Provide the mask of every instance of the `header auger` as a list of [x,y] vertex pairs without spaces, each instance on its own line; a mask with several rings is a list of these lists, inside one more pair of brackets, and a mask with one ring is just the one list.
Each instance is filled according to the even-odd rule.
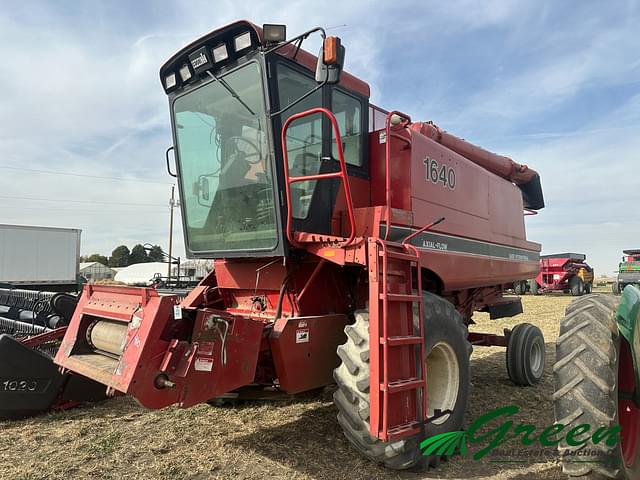
[[26,418],[52,409],[57,410],[65,409],[83,403],[105,399],[104,390],[101,385],[78,375],[60,374],[53,360],[76,306],[77,298],[70,294],[19,289],[7,284],[0,284],[0,420]]
[[[150,409],[176,404],[186,407],[224,395],[242,398],[261,397],[266,391],[296,394],[337,382],[338,420],[349,440],[367,457],[399,470],[421,462],[418,443],[425,435],[460,429],[469,396],[471,344],[508,346],[509,374],[517,384],[532,384],[541,379],[545,345],[539,329],[526,325],[502,336],[467,332],[474,311],[483,310],[495,318],[513,316],[523,311],[519,299],[502,293],[516,282],[538,275],[540,246],[526,239],[523,212],[545,206],[536,171],[459,139],[428,123],[414,123],[406,113],[385,111],[369,102],[369,85],[343,71],[344,47],[319,27],[287,41],[282,26],[259,27],[241,20],[214,31],[180,50],[160,69],[160,79],[169,101],[187,256],[214,259],[215,269],[184,299],[159,295],[151,289],[86,286],[56,358],[56,363],[133,397]],[[313,32],[323,36],[323,48],[317,58],[299,47]]]

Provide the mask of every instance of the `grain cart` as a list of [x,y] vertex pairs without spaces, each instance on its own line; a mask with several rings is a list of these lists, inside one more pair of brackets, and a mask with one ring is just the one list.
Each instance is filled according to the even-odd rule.
[[595,276],[592,268],[586,262],[586,255],[575,253],[560,253],[562,254],[542,255],[540,259],[540,272],[536,278],[525,282],[515,282],[514,289],[517,294],[523,294],[529,291],[533,294],[539,294],[557,291],[562,291],[566,293],[570,293],[574,296],[580,296],[591,293]]
[[619,264],[618,275],[612,287],[613,293],[620,294],[628,284],[640,286],[640,250],[636,249],[632,250],[624,250],[622,260]]
[[59,373],[58,368],[53,362],[53,358],[62,339],[67,325],[73,314],[78,298],[68,294],[18,289],[5,285],[6,288],[0,288],[0,420],[26,417],[52,409],[65,409],[85,401],[96,401],[105,398],[103,387],[95,382],[77,375]]
[[[55,360],[60,366],[103,383],[110,390],[129,394],[146,408],[187,407],[224,395],[245,399],[276,392],[294,394],[337,383],[335,395],[339,423],[349,441],[368,458],[399,470],[423,463],[417,444],[425,435],[460,429],[469,398],[471,345],[506,345],[509,375],[518,384],[533,384],[541,378],[544,361],[544,342],[538,328],[523,323],[504,336],[467,332],[474,311],[484,310],[494,319],[521,313],[519,297],[502,296],[505,287],[538,274],[540,245],[526,240],[522,209],[537,210],[544,206],[539,177],[535,171],[462,140],[429,123],[412,122],[406,113],[384,110],[369,103],[369,85],[342,70],[345,49],[337,37],[327,37],[320,27],[286,41],[284,25],[257,26],[241,20],[205,35],[176,53],[160,68],[160,80],[169,99],[187,253],[190,258],[214,258],[214,269],[184,300],[160,295],[152,289],[87,285]],[[318,58],[300,48],[304,39],[317,32],[324,39]]]

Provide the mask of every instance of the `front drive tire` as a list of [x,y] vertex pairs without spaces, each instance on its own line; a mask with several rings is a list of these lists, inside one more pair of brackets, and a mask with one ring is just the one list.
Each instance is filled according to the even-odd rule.
[[[560,324],[560,334],[556,343],[556,362],[554,366],[555,387],[553,397],[556,422],[565,425],[564,433],[585,422],[591,426],[590,434],[599,427],[608,428],[618,424],[622,425],[622,441],[611,447],[590,442],[580,447],[570,446],[563,441],[558,447],[564,474],[586,480],[601,479],[621,479],[628,480],[640,478],[640,457],[638,421],[633,422],[631,410],[637,408],[630,402],[619,398],[618,389],[628,391],[635,389],[635,383],[631,355],[626,342],[619,333],[616,322],[616,312],[619,299],[608,295],[596,294],[575,300],[566,308],[566,315]],[[587,457],[569,454],[583,450],[596,453]],[[633,411],[636,419],[640,418],[639,411]]]
[[421,455],[419,444],[424,438],[436,434],[462,429],[470,393],[470,356],[472,348],[467,339],[468,332],[461,316],[449,302],[431,293],[423,293],[423,302],[425,342],[425,354],[427,358],[427,404],[428,416],[432,416],[435,408],[452,409],[452,414],[426,425],[424,435],[418,435],[394,442],[383,442],[369,434],[369,319],[367,310],[356,311],[354,324],[345,326],[346,343],[338,347],[338,354],[342,361],[340,366],[333,371],[338,388],[334,394],[334,402],[338,410],[338,421],[347,439],[366,457],[389,468],[400,470],[420,466],[436,466],[440,459],[434,456],[428,458]]
[[540,288],[538,285],[536,280],[534,279],[531,283],[530,290],[533,295],[540,295],[539,288]]
[[584,283],[582,279],[576,275],[572,276],[569,281],[570,292],[572,296],[582,296],[585,292]]

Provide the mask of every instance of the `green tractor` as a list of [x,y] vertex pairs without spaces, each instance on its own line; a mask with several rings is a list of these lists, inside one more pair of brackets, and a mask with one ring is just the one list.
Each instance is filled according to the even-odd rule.
[[635,285],[640,287],[640,249],[635,249],[631,250],[624,250],[622,260],[619,264],[618,272],[618,276],[612,288],[614,294],[619,294],[624,290],[627,285]]
[[556,344],[556,361],[554,368],[555,390],[553,396],[556,423],[562,425],[568,434],[558,446],[563,470],[570,478],[593,479],[640,479],[640,389],[640,373],[638,363],[640,356],[640,289],[630,285],[623,290],[621,297],[604,294],[595,294],[578,298],[567,307]]

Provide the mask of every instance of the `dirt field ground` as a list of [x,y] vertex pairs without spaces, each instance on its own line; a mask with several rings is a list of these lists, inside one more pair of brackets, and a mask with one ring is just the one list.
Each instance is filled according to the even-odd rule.
[[[17,480],[56,479],[188,479],[192,480],[273,478],[326,480],[458,478],[477,479],[564,479],[552,449],[540,452],[548,461],[513,456],[513,452],[504,452],[507,458],[493,455],[480,461],[454,457],[437,469],[421,473],[399,473],[385,470],[360,457],[347,443],[335,420],[336,412],[329,393],[286,403],[254,403],[236,407],[213,407],[202,405],[188,410],[170,409],[159,411],[146,411],[127,398],[116,398],[97,405],[16,422],[0,422],[0,478]],[[503,349],[476,347],[472,357],[472,379],[474,386],[467,419],[471,420],[497,407],[516,403],[521,409],[519,420],[545,427],[553,423],[552,396],[554,345],[565,306],[573,299],[569,296],[557,295],[535,297],[528,295],[522,298],[526,313],[512,319],[491,322],[486,314],[476,314],[473,330],[501,333],[504,328],[527,321],[541,327],[545,335],[547,359],[546,372],[541,384],[533,388],[514,387],[507,378]]]

